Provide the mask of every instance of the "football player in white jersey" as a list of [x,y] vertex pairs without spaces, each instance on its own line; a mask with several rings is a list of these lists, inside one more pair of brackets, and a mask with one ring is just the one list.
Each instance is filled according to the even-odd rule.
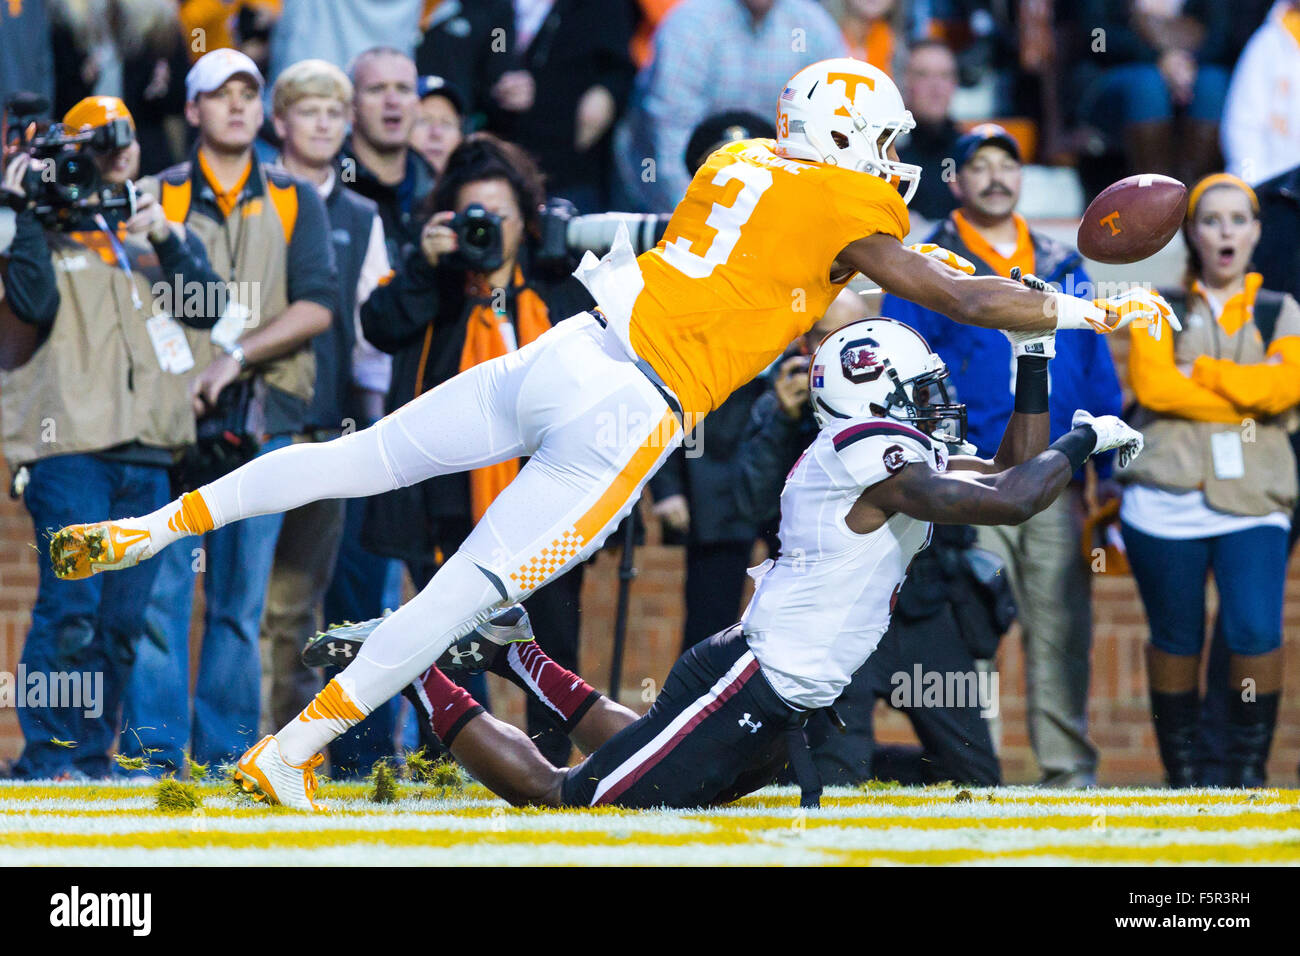
[[[1047,365],[1053,351],[1053,334],[1011,336],[1018,361],[1015,410],[992,461],[964,455],[965,406],[948,401],[946,366],[917,332],[893,319],[873,318],[851,323],[825,338],[810,366],[810,393],[821,432],[790,472],[781,498],[780,555],[750,572],[759,582],[740,623],[693,647],[677,661],[649,712],[640,718],[548,659],[536,645],[521,607],[513,618],[483,625],[439,659],[442,666],[473,664],[491,669],[542,700],[587,758],[574,769],[553,767],[522,732],[486,712],[434,665],[411,687],[440,739],[473,776],[512,803],[558,806],[692,807],[727,802],[770,783],[791,756],[788,732],[801,726],[812,711],[831,705],[883,636],[912,557],[929,543],[932,523],[1018,524],[1049,505],[1089,456],[1118,447],[1122,465],[1141,452],[1142,436],[1117,418],[1076,411],[1073,430],[1049,446]],[[365,639],[374,623],[328,631],[307,648],[306,659]]]

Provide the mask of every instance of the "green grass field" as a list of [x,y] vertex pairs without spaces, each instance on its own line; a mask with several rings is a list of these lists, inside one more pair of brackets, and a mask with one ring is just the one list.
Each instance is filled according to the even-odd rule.
[[1031,789],[879,788],[828,790],[820,810],[800,811],[795,790],[774,787],[724,808],[706,811],[543,810],[510,808],[476,784],[440,786],[398,782],[391,803],[373,803],[371,785],[325,783],[319,796],[334,812],[316,816],[256,805],[221,784],[195,785],[198,808],[158,809],[158,786],[122,784],[35,784],[4,782],[0,784],[0,866],[29,865],[636,865],[1181,864],[1300,864],[1300,790],[1184,791],[1117,789],[1060,792]]

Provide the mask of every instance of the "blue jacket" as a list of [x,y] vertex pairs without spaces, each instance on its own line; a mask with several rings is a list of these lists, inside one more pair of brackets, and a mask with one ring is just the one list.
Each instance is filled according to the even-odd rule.
[[[888,294],[881,304],[882,315],[904,322],[919,332],[947,364],[958,400],[967,403],[968,440],[976,446],[981,457],[993,457],[1014,407],[1013,362],[1009,340],[999,331],[958,324],[944,315]],[[1049,365],[1049,401],[1051,441],[1070,430],[1073,412],[1080,407],[1096,415],[1120,415],[1122,400],[1120,386],[1105,337],[1088,330],[1066,330],[1056,334],[1056,356]],[[1092,286],[1077,252],[1041,234],[1030,233],[1035,251],[1035,275],[1083,297],[1092,297]],[[995,275],[995,270],[965,247],[949,217],[926,239],[964,256],[976,265],[976,275]],[[1099,477],[1109,476],[1113,454],[1100,456],[1096,463]]]

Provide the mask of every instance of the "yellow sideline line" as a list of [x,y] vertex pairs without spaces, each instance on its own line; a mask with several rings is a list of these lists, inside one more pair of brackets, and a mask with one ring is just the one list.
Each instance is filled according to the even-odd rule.
[[834,856],[834,865],[866,866],[876,864],[932,865],[1013,861],[1031,863],[1038,858],[1055,857],[1094,863],[1102,862],[1115,864],[1136,863],[1300,863],[1300,845],[1293,844],[1264,844],[1248,846],[1183,844],[1142,847],[1116,845],[1076,846],[1041,845],[1030,848],[998,849],[878,850],[837,851],[832,848],[818,848]]
[[[1076,791],[1067,793],[1035,792],[973,791],[974,802],[1001,807],[1021,805],[1090,804],[1103,803],[1113,806],[1147,806],[1174,802],[1192,805],[1222,806],[1229,804],[1251,805],[1262,802],[1293,802],[1300,806],[1300,789],[1268,789],[1256,791],[1219,791],[1204,793],[1171,790],[1132,796],[1116,790]],[[130,786],[103,784],[56,786],[44,784],[0,785],[0,801],[33,800],[153,800],[157,786]],[[956,802],[960,788],[935,788],[921,791],[867,790],[855,795],[824,795],[822,802],[824,807],[863,806],[913,807]],[[478,784],[469,784],[457,792],[433,786],[401,783],[398,789],[412,797],[436,793],[443,799],[497,801],[490,791]],[[371,789],[368,783],[324,782],[317,796],[324,801],[343,799],[365,801]],[[797,794],[748,796],[728,806],[783,809],[798,807]],[[224,783],[191,784],[203,798],[234,796],[236,791]],[[635,812],[612,808],[599,808],[603,812]]]
[[597,841],[590,832],[525,830],[493,831],[435,831],[342,829],[323,831],[262,832],[253,833],[168,831],[160,833],[144,832],[102,835],[92,834],[16,833],[3,835],[3,845],[7,848],[53,847],[66,848],[146,848],[150,849],[225,848],[296,849],[360,843],[381,846],[448,848],[460,846],[560,844],[570,846],[589,846],[594,845],[675,847],[700,845],[729,846],[736,844],[729,834],[696,833],[688,834],[629,833],[625,836],[605,832]]
[[[341,829],[326,831],[262,832],[252,833],[167,831],[159,833],[85,834],[17,833],[4,835],[3,846],[8,849],[31,848],[138,848],[160,850],[204,848],[303,849],[362,843],[373,846],[447,848],[490,845],[632,846],[645,848],[726,847],[738,844],[728,832],[679,834],[659,833],[606,833],[598,840],[589,832],[536,830],[488,832]],[[1030,847],[983,847],[923,849],[879,848],[844,850],[815,845],[813,849],[838,856],[839,862],[857,864],[879,861],[947,863],[974,860],[1056,856],[1124,862],[1156,859],[1300,861],[1300,841],[1292,840],[1280,843],[1261,843],[1243,847],[1230,844],[1185,844],[1134,846],[1110,842],[1094,845],[1055,844],[1048,842]],[[801,838],[787,831],[771,843],[774,853],[802,846]],[[749,842],[764,834],[748,834]]]
[[[1257,791],[1225,791],[1203,794],[1174,790],[1148,795],[1126,795],[1103,791],[1080,791],[1068,794],[1005,795],[992,791],[992,799],[984,792],[971,795],[974,803],[1004,807],[1021,805],[1104,804],[1115,806],[1146,806],[1170,803],[1186,803],[1190,805],[1220,806],[1234,804],[1250,805],[1266,802],[1294,802],[1300,806],[1300,790],[1269,789]],[[871,791],[853,797],[823,796],[823,807],[885,805],[897,807],[924,806],[957,802],[958,790],[941,789],[923,794],[891,794],[889,790]],[[797,797],[782,797],[750,796],[729,805],[779,808],[797,806]]]
[[[705,824],[741,837],[765,830],[789,830],[797,819],[801,828],[811,830],[834,827],[929,831],[981,829],[1082,830],[1095,826],[1100,816],[1096,814],[1055,814],[1037,817],[927,817],[913,818],[864,815],[832,818],[781,816],[718,817],[693,813],[678,819]],[[1221,815],[1139,815],[1107,814],[1103,822],[1107,830],[1167,830],[1197,832],[1212,832],[1242,829],[1300,829],[1300,809],[1277,812]],[[401,820],[435,817],[474,819],[497,817],[541,816],[547,826],[537,832],[563,832],[565,815],[554,812],[517,814],[503,808],[496,814],[478,810],[385,811],[377,805],[374,809],[357,807],[323,817],[303,816],[303,821],[387,817],[393,822],[392,831],[402,831]],[[185,827],[193,817],[192,812],[127,809],[61,810],[0,810],[0,819],[19,817],[36,820],[49,819],[111,818],[174,819],[178,828]],[[245,820],[267,811],[263,807],[241,808],[202,808],[201,817],[208,821]],[[619,829],[618,818],[609,820],[610,829]],[[310,824],[301,831],[282,831],[286,833],[311,831]],[[52,832],[33,828],[26,833]],[[596,834],[602,831],[585,828],[584,832]]]
[[[1037,817],[941,817],[907,818],[870,816],[818,819],[811,815],[800,820],[800,827],[810,830],[827,827],[861,827],[914,830],[1019,829],[1033,830],[1066,829],[1086,830],[1094,826],[1100,815],[1072,815],[1062,814]],[[1300,810],[1272,814],[1237,814],[1221,816],[1184,816],[1162,815],[1145,816],[1107,815],[1104,821],[1105,830],[1172,830],[1193,832],[1244,829],[1300,829]],[[757,829],[790,829],[795,818],[789,816],[755,817],[718,817],[694,816],[687,818],[739,833],[749,833]]]

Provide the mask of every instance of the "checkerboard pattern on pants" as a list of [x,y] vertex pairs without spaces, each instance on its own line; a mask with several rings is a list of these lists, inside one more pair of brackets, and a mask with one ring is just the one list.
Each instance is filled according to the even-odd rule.
[[560,536],[552,541],[549,547],[544,548],[521,565],[517,571],[511,572],[510,576],[525,592],[538,587],[570,560],[577,555],[586,542],[584,537],[571,527],[564,530]]

